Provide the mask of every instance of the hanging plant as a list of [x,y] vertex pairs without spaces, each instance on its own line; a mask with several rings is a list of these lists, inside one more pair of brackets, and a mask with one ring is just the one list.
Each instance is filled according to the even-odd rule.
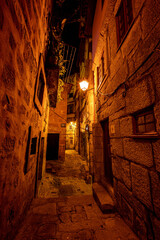
[[67,60],[64,60],[63,56],[64,46],[63,42],[59,42],[59,62],[58,60],[59,72],[58,86],[57,101],[57,102],[61,102],[59,101],[63,100],[62,95],[62,93],[64,89],[64,81],[63,81],[65,73],[66,73],[66,69],[64,65],[66,61]]
[[57,102],[61,102],[59,101],[63,100],[62,95],[62,93],[64,89],[63,85],[64,87],[64,83],[59,77],[58,84],[58,89],[57,98]]

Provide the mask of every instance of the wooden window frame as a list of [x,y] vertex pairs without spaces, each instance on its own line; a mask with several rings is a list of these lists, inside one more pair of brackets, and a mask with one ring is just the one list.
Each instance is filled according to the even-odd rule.
[[[157,134],[156,127],[156,120],[154,116],[154,112],[152,107],[148,107],[150,108],[147,108],[133,115],[133,134],[138,135],[144,136],[147,135],[151,135],[149,134],[153,135]],[[154,129],[151,131],[147,131],[146,126],[150,123],[154,124]],[[146,116],[150,115],[152,114],[153,116],[153,121],[147,122],[146,121]],[[140,132],[138,129],[139,126],[144,126],[145,130],[144,132]],[[144,123],[138,123],[138,119],[141,117],[144,117]]]
[[101,68],[97,67],[97,89],[100,83],[99,74],[100,69]]
[[[40,114],[41,116],[42,114],[42,110],[44,99],[44,95],[46,84],[46,79],[44,67],[43,57],[41,53],[40,56],[38,71],[36,82],[35,91],[34,99],[35,105]],[[40,102],[40,99],[38,97],[38,93],[39,83],[41,75],[42,74],[43,79],[44,83],[42,96],[42,100]]]
[[104,64],[104,51],[101,58],[101,70],[102,74],[101,72],[102,78],[102,82],[103,80],[105,71]]
[[[116,16],[116,21],[117,37],[117,43],[118,47],[119,47],[126,35],[126,34],[128,31],[132,23],[133,19],[133,11],[132,0],[121,0],[121,2],[118,10]],[[124,32],[121,36],[120,30],[121,32],[120,22],[120,18],[123,18],[121,19],[122,23],[121,22],[123,29],[124,27]]]

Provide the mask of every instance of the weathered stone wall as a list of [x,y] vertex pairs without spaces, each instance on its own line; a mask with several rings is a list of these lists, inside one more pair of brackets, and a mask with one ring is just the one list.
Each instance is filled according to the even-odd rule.
[[[94,32],[95,38],[93,41],[95,54],[93,59],[94,63],[92,67],[95,73],[95,81],[96,79],[96,67],[99,66],[103,50],[105,58],[105,77],[99,89],[103,95],[98,93],[97,107],[98,123],[109,117],[109,126],[112,157],[112,164],[114,179],[114,189],[117,208],[124,218],[141,239],[159,239],[160,225],[160,196],[159,192],[160,176],[160,160],[159,156],[160,148],[160,140],[154,137],[146,139],[142,137],[139,139],[133,137],[133,128],[132,115],[136,112],[152,105],[156,121],[156,132],[160,134],[160,72],[160,63],[159,59],[160,53],[160,5],[158,1],[145,0],[141,1],[133,1],[133,23],[123,42],[118,49],[117,43],[115,13],[120,1],[107,1],[104,20],[99,20],[102,24],[100,30],[101,34]],[[99,156],[98,152],[95,156],[95,164],[98,173],[100,171],[97,165]],[[101,179],[101,174],[98,175],[97,180]]]
[[79,122],[77,126],[79,126],[78,132],[77,136],[78,136],[80,131],[80,137],[77,139],[80,141],[79,145],[80,149],[80,153],[87,161],[87,163],[89,167],[90,174],[93,174],[93,140],[92,129],[92,125],[94,121],[94,112],[95,110],[94,105],[95,107],[94,96],[93,76],[92,67],[92,51],[91,53],[92,39],[90,38],[86,38],[84,43],[83,62],[81,58],[80,61],[80,72],[80,76],[81,82],[84,78],[88,81],[89,85],[88,84],[88,89],[84,92],[80,89],[78,89],[79,99],[77,99],[77,104],[79,112],[77,115],[77,119]]
[[59,134],[59,144],[58,159],[64,161],[65,159],[65,153],[66,137],[66,133],[67,115],[67,96],[69,87],[67,83],[66,85],[65,83],[63,92],[61,94],[62,100],[58,102],[57,101],[56,108],[50,108],[49,116],[49,120],[48,133],[54,133]]
[[75,121],[67,123],[66,128],[66,149],[75,149],[75,136],[76,126],[76,122]]
[[[29,126],[32,126],[32,137],[37,137],[37,145],[38,147],[39,135],[41,130],[41,137],[46,138],[48,119],[48,100],[46,87],[45,85],[44,92],[42,110],[42,115],[40,115],[34,104],[34,94],[40,53],[44,53],[47,34],[47,17],[50,6],[50,0],[35,0],[31,1],[19,0],[1,0],[0,3],[0,120],[1,124],[0,131],[0,167],[1,171],[0,176],[0,239],[8,239],[13,238],[17,225],[19,225],[22,218],[27,207],[30,203],[34,196],[36,171],[37,154],[31,156],[30,169],[24,171]],[[43,171],[45,167],[43,163]]]

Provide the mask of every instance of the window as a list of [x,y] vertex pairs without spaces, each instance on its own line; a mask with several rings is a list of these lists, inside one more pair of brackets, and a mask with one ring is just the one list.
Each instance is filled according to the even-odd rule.
[[28,135],[27,144],[25,156],[24,172],[24,174],[26,174],[28,170],[29,160],[31,159],[29,159],[31,144],[31,139],[32,131],[32,127],[30,126],[28,130]]
[[74,108],[74,104],[71,104],[67,106],[67,114],[72,114],[74,111],[73,112]]
[[69,96],[69,98],[73,98],[73,93],[70,93]]
[[99,85],[99,67],[97,67],[97,88]]
[[133,18],[132,7],[132,0],[122,0],[118,11],[116,16],[117,32],[117,40],[118,46],[119,46],[123,39],[131,24]]
[[43,59],[42,54],[40,56],[38,72],[36,81],[35,90],[34,100],[36,107],[40,114],[41,116],[42,114],[43,98],[45,86],[46,84],[46,79],[45,75]]
[[31,150],[30,154],[32,155],[36,154],[37,138],[32,138],[31,146]]
[[69,130],[72,130],[72,125],[70,125],[69,128]]
[[101,63],[99,67],[97,67],[97,88],[102,81],[104,76],[104,54],[103,52],[101,59]]
[[134,128],[135,126],[134,131],[136,134],[140,134],[151,133],[156,132],[156,127],[155,120],[154,116],[153,109],[148,109],[140,113],[135,115],[134,118],[134,123],[135,121]]
[[104,1],[104,0],[102,0],[102,7],[103,9]]
[[70,137],[70,144],[73,144],[73,137]]
[[41,69],[39,80],[37,92],[37,96],[41,105],[42,105],[43,99],[44,85],[44,78],[42,72],[42,71]]
[[102,69],[101,67],[102,73],[102,79],[103,81],[104,73],[104,52],[101,59],[101,61]]

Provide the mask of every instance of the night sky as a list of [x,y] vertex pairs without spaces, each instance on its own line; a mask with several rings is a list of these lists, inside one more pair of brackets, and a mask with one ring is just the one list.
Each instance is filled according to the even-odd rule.
[[76,72],[78,69],[77,63],[77,59],[79,47],[80,40],[79,37],[79,29],[80,9],[80,0],[65,0],[62,5],[59,6],[56,2],[54,6],[53,7],[53,14],[56,21],[57,23],[58,21],[60,26],[63,19],[66,19],[66,22],[63,29],[61,37],[63,42],[67,44],[77,48],[75,58],[72,69],[72,73]]

